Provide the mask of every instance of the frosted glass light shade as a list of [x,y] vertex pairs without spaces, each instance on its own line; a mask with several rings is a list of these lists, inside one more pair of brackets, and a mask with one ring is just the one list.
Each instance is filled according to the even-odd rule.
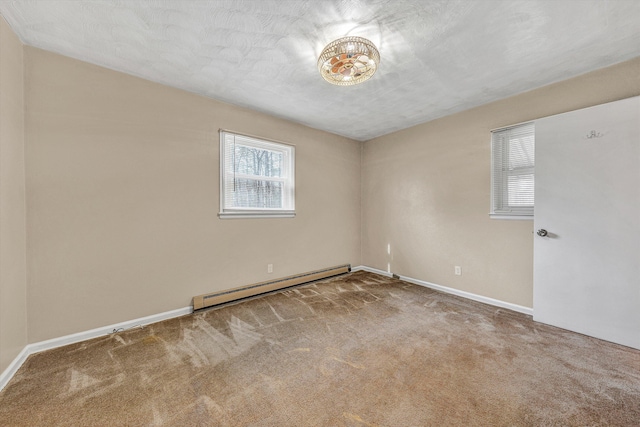
[[323,78],[330,83],[337,85],[354,85],[366,81],[376,72],[380,59],[379,52],[373,43],[365,38],[352,36],[341,38],[332,42],[325,47],[319,57],[318,62],[318,69]]

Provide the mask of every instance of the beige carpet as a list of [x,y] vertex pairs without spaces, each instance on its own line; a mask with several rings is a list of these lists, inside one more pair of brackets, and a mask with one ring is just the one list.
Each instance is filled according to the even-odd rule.
[[0,395],[0,426],[351,426],[640,426],[640,351],[535,323],[527,316],[484,305],[370,273],[358,272],[200,313],[32,355]]

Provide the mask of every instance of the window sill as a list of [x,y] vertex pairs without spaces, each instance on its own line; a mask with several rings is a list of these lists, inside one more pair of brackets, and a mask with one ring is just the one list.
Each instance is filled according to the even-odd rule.
[[282,211],[278,212],[222,212],[218,213],[219,219],[236,219],[259,218],[294,218],[296,215],[296,213],[292,211]]
[[492,219],[513,220],[534,220],[534,216],[532,215],[515,215],[495,214],[490,214],[490,218]]

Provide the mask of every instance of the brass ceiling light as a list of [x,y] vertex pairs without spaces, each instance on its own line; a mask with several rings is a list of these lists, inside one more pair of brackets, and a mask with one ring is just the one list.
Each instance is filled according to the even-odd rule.
[[325,47],[321,53],[318,60],[318,69],[323,78],[330,83],[343,86],[359,84],[369,79],[376,71],[380,60],[380,56],[378,50],[372,42],[364,38],[360,37],[351,36],[341,38],[332,42]]

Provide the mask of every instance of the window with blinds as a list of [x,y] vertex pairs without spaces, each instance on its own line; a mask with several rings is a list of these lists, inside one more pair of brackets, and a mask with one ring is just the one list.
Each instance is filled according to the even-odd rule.
[[534,212],[534,188],[535,144],[534,123],[532,122],[492,131],[492,198],[491,217],[502,218],[511,217],[515,218],[532,219]]
[[295,217],[294,146],[260,139],[220,130],[221,188],[220,187],[220,218],[276,217]]

